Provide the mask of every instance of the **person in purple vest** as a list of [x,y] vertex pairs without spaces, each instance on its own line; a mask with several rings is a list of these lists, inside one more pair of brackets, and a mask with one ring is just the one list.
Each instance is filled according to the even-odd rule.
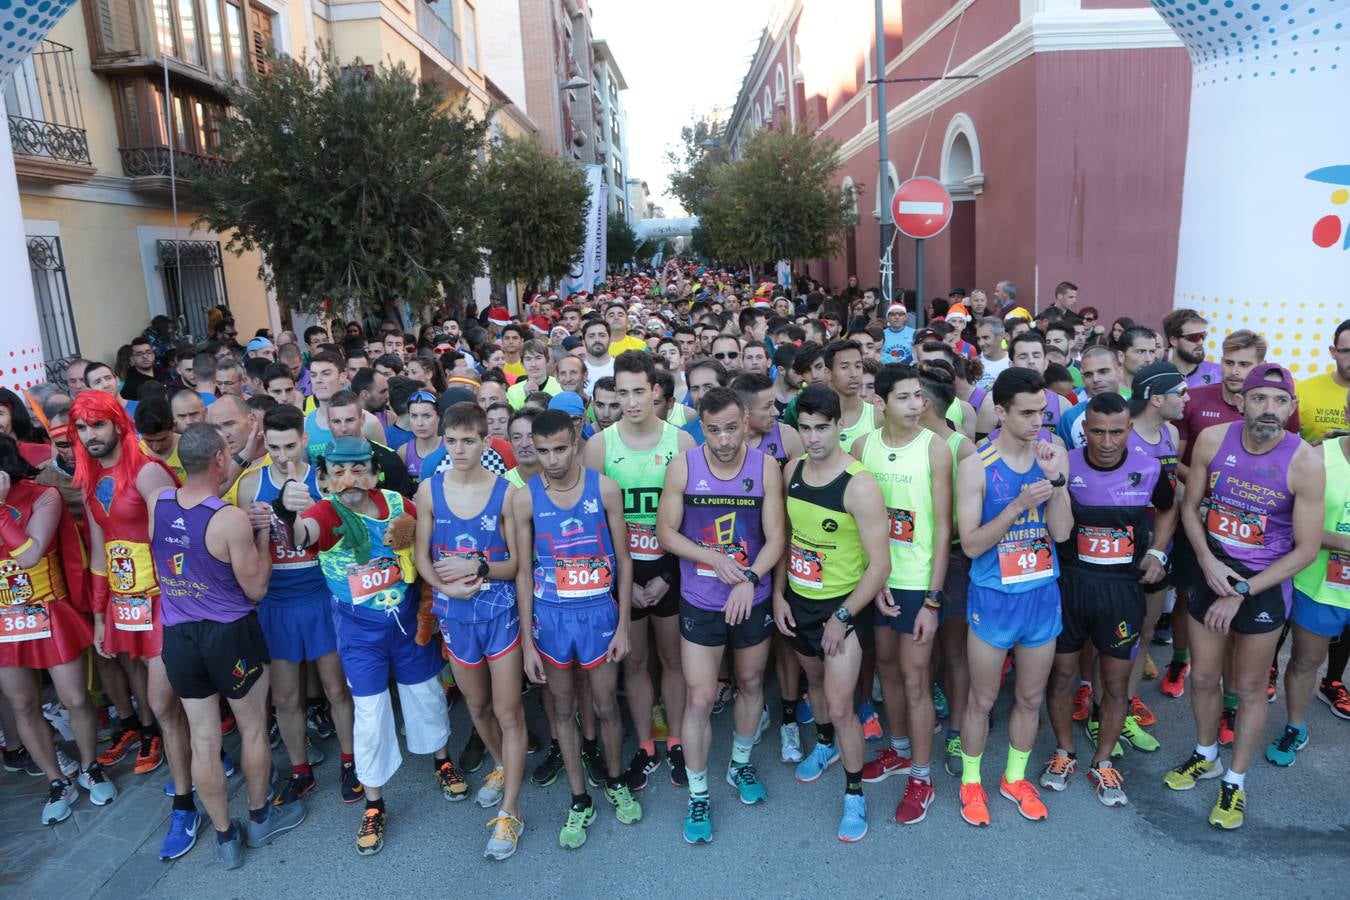
[[[188,428],[179,439],[179,457],[188,478],[182,489],[166,488],[157,495],[152,511],[151,544],[161,590],[164,633],[163,660],[169,682],[184,704],[191,737],[193,782],[215,830],[219,855],[227,870],[242,866],[243,844],[258,848],[299,825],[306,816],[302,801],[274,807],[268,795],[272,755],[267,734],[268,650],[255,608],[266,593],[271,574],[270,519],[254,521],[244,511],[223,502],[217,492],[230,468],[229,452],[215,427],[201,422]],[[220,695],[224,695],[238,724],[250,815],[246,825],[231,819],[221,758]]]
[[[1292,576],[1312,563],[1321,545],[1325,473],[1313,449],[1284,427],[1296,408],[1295,386],[1289,373],[1276,363],[1260,363],[1247,374],[1238,402],[1243,421],[1208,427],[1195,440],[1181,518],[1203,575],[1188,603],[1192,660],[1192,701],[1198,740],[1192,756],[1165,775],[1165,785],[1174,790],[1190,790],[1200,781],[1224,776],[1208,822],[1222,829],[1238,829],[1245,819],[1245,772],[1262,739],[1267,713],[1266,692],[1270,662],[1292,606]],[[1222,686],[1240,697],[1230,769],[1226,774],[1218,757],[1218,729],[1221,706],[1220,683],[1230,648],[1234,684]]]

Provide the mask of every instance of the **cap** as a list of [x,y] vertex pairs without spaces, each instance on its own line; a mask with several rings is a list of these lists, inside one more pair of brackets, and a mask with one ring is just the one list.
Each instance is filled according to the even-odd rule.
[[1286,391],[1292,398],[1296,393],[1292,377],[1289,372],[1277,363],[1264,363],[1256,366],[1249,372],[1243,384],[1242,391],[1244,395],[1248,392],[1259,387],[1271,387]]
[[585,404],[577,394],[569,391],[563,391],[551,398],[548,405],[548,410],[560,410],[572,416],[583,416],[585,412]]
[[511,321],[511,316],[508,310],[504,307],[492,307],[488,313],[488,318],[494,322],[504,324]]
[[946,320],[949,321],[954,318],[959,318],[965,321],[969,321],[971,317],[966,308],[962,304],[957,304],[950,307],[945,317]]
[[352,463],[365,461],[371,459],[373,452],[370,442],[364,438],[351,436],[343,436],[335,439],[325,456],[327,463]]
[[455,386],[447,389],[440,397],[438,401],[438,409],[443,412],[455,404],[465,402],[476,402],[476,395],[469,387]]
[[450,376],[447,380],[447,388],[459,387],[473,391],[480,387],[480,380],[473,375],[460,373]]
[[1143,411],[1150,398],[1166,394],[1185,382],[1185,378],[1171,362],[1162,361],[1145,366],[1135,373],[1129,407],[1130,415],[1136,416]]
[[581,339],[573,335],[570,335],[563,339],[561,345],[565,351],[570,351],[582,346],[583,343]]
[[250,340],[246,346],[246,353],[252,353],[260,350],[269,349],[276,349],[272,341],[264,337],[259,336]]

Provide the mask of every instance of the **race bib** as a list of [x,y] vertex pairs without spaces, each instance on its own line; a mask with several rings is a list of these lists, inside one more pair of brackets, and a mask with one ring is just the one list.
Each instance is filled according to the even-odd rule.
[[13,606],[0,609],[0,643],[14,643],[47,638],[51,636],[49,611],[45,605]]
[[[699,542],[700,546],[715,550],[735,562],[738,567],[744,569],[749,568],[748,547],[744,540],[726,544],[714,544]],[[717,577],[715,569],[711,566],[701,563],[696,563],[696,575],[706,577]]]
[[1206,529],[1208,534],[1218,542],[1230,547],[1251,549],[1263,547],[1267,518],[1265,514],[1243,511],[1216,501],[1209,501],[1206,519]]
[[318,565],[317,545],[296,549],[291,546],[291,542],[288,536],[281,540],[274,540],[271,544],[274,570],[287,570],[307,568]]
[[1339,553],[1334,551],[1329,553],[1325,583],[1326,587],[1333,590],[1344,591],[1350,590],[1350,554]]
[[664,555],[656,534],[655,526],[635,523],[627,523],[629,540],[629,549],[632,559],[639,561],[659,561]]
[[890,528],[889,538],[891,542],[907,548],[914,548],[915,515],[912,511],[895,508],[888,508],[888,517]]
[[1078,525],[1077,530],[1076,546],[1079,559],[1083,562],[1095,565],[1118,565],[1132,562],[1134,556],[1133,527],[1127,525],[1124,529],[1083,525]]
[[1001,582],[1005,585],[1041,580],[1053,574],[1053,561],[1050,544],[1046,536],[1022,540],[1002,541],[997,545]]
[[788,573],[789,580],[794,586],[818,590],[823,588],[823,557],[818,551],[802,548],[795,544],[791,546]]
[[587,598],[609,592],[612,586],[612,573],[609,561],[606,557],[592,556],[580,557],[555,557],[557,594],[560,599],[574,599]]
[[120,631],[139,632],[154,630],[150,597],[134,595],[112,595],[109,601],[109,609],[111,613],[114,628]]
[[389,592],[396,589],[403,579],[397,559],[387,558],[374,559],[363,565],[357,565],[350,568],[347,575],[348,585],[354,605],[372,605],[378,607],[396,606],[402,591],[398,591],[394,602],[390,602]]

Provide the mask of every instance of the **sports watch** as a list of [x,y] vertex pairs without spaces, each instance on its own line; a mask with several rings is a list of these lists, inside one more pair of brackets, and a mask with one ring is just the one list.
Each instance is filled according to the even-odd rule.
[[834,610],[832,616],[837,620],[846,626],[850,624],[853,618],[852,614],[848,610],[845,606],[841,605]]
[[747,581],[757,588],[761,585],[761,577],[751,569],[744,569],[743,574]]

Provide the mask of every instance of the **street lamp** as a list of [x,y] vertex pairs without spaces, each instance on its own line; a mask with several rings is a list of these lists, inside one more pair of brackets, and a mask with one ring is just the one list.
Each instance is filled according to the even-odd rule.
[[589,86],[590,82],[579,76],[575,76],[565,83],[559,86],[559,91],[570,91],[584,88]]

